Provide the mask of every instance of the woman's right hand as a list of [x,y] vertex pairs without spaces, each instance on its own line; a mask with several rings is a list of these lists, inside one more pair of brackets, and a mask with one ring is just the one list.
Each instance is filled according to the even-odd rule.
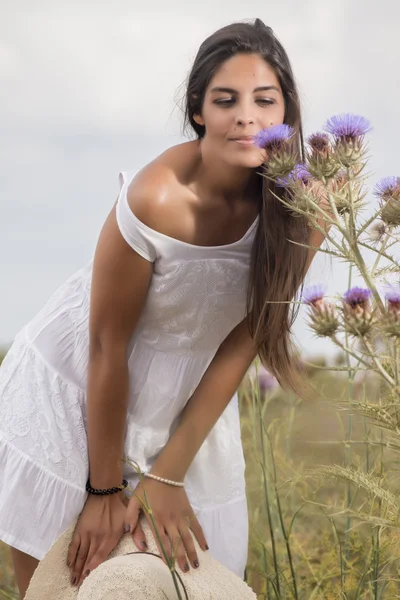
[[128,499],[122,491],[116,494],[99,496],[89,494],[81,514],[76,525],[68,551],[67,564],[71,571],[71,584],[79,587],[87,575],[100,564],[106,560],[111,552],[117,545],[124,533],[125,518]]
[[[146,491],[147,501],[152,511],[152,515],[162,544],[169,559],[176,559],[178,565],[184,571],[190,570],[189,563],[196,569],[199,565],[199,560],[193,540],[193,534],[196,538],[199,545],[204,551],[208,550],[206,539],[201,526],[192,508],[184,487],[176,487],[150,479],[138,483],[135,489],[134,495],[130,498],[126,514],[126,523],[130,525],[131,534],[137,547],[142,550],[146,538],[139,519],[140,513],[144,513],[163,561],[166,562],[150,516],[142,507],[142,502],[146,504],[144,493]],[[170,551],[170,543],[175,551]]]

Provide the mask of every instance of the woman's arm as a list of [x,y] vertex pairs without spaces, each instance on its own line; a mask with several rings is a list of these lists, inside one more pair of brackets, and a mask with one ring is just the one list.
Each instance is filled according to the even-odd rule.
[[90,473],[90,484],[96,488],[107,488],[120,485],[122,481],[122,459],[124,452],[124,443],[129,385],[129,376],[127,360],[128,345],[142,310],[146,297],[152,274],[152,263],[133,251],[123,238],[119,230],[114,208],[106,221],[99,238],[94,260],[91,290],[89,327],[89,353],[87,395],[87,430]]
[[177,481],[182,481],[195,456],[208,435],[229,403],[256,355],[253,340],[248,331],[246,322],[242,321],[234,328],[221,345],[218,350],[195,391],[182,412],[181,418],[177,428],[154,463],[151,472],[156,475]]

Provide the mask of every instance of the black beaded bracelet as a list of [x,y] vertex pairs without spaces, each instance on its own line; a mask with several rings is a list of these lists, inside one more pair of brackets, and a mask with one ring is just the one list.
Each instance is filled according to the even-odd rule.
[[123,490],[124,489],[128,486],[128,481],[124,479],[122,484],[119,486],[107,489],[96,489],[91,487],[90,483],[90,479],[89,478],[86,484],[86,490],[89,494],[98,495],[108,495],[118,493],[118,492]]

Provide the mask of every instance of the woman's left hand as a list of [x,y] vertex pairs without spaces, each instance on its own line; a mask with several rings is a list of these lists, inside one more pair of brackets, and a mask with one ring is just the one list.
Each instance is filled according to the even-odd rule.
[[201,547],[205,552],[208,548],[202,528],[194,513],[184,488],[170,485],[152,479],[148,479],[138,484],[133,495],[129,501],[126,513],[126,524],[130,525],[132,537],[137,547],[141,550],[145,549],[146,539],[139,520],[140,513],[143,511],[149,524],[161,556],[166,563],[166,561],[150,517],[140,502],[139,497],[145,504],[144,489],[146,493],[148,503],[151,508],[152,514],[162,545],[169,558],[173,558],[170,548],[171,543],[177,562],[183,571],[189,570],[186,555],[194,568],[199,564],[197,555],[192,536],[192,531]]

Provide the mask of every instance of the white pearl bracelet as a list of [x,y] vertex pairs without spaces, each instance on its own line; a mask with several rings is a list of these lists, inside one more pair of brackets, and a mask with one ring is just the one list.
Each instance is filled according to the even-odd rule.
[[167,479],[160,477],[150,473],[145,473],[145,476],[164,483],[175,486],[180,487],[184,487],[184,482],[177,482]]

